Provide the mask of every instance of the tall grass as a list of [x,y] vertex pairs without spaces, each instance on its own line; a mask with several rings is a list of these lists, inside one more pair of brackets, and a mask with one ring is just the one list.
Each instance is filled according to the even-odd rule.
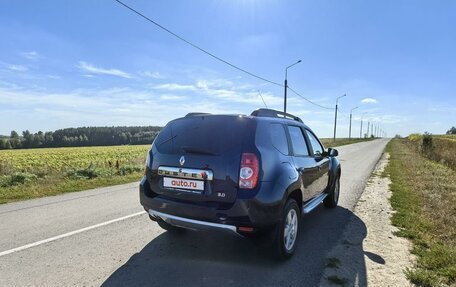
[[423,135],[417,134],[413,134],[408,137],[409,141],[413,144],[414,148],[427,158],[440,163],[448,166],[453,169],[456,169],[456,136],[452,135],[443,135],[439,136],[431,135],[426,133]]

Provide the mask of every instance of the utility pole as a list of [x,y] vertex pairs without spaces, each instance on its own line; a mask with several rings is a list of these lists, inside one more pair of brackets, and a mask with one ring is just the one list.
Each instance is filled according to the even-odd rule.
[[286,113],[287,101],[287,86],[288,88],[287,81],[287,72],[288,68],[289,68],[301,62],[301,60],[298,60],[298,61],[286,67],[285,72],[284,90],[284,113]]
[[362,136],[362,127],[363,121],[361,117],[361,122],[360,131],[360,135],[359,137],[361,140]]
[[362,134],[363,124],[363,116],[368,113],[366,112],[362,114],[361,119],[360,135],[360,140],[362,138]]
[[346,96],[346,94],[343,95],[336,98],[335,114],[334,131],[333,142],[335,142],[336,138],[336,132],[337,124],[337,120],[338,104],[338,100],[341,98]]
[[350,111],[350,117],[349,132],[349,140],[351,140],[351,128],[352,118],[352,114],[353,110],[357,109],[359,107],[354,107],[356,108],[352,108]]
[[367,131],[366,136],[368,139],[369,135],[369,130],[370,124],[368,120],[367,125]]

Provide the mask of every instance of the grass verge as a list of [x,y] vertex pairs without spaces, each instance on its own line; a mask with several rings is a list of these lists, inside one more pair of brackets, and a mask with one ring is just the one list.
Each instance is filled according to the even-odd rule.
[[335,143],[332,138],[322,138],[321,141],[325,147],[334,147],[351,144],[361,142],[370,141],[374,139],[375,138],[354,138],[350,139],[346,138],[336,138],[336,139]]
[[408,139],[393,139],[387,146],[387,151],[390,155],[390,162],[385,171],[385,175],[389,176],[392,182],[390,186],[392,192],[391,203],[396,212],[392,217],[392,223],[400,229],[398,235],[410,239],[413,243],[412,253],[416,255],[417,259],[414,268],[405,271],[410,281],[419,286],[456,286],[456,172],[448,167],[425,158],[419,154]]
[[6,187],[7,188],[0,188],[0,204],[29,199],[60,194],[64,193],[80,191],[94,188],[111,186],[121,184],[130,183],[135,181],[139,181],[143,174],[143,172],[137,172],[121,176],[100,177],[89,179],[83,178],[79,179],[61,178],[52,177],[40,182],[30,182],[19,185]]

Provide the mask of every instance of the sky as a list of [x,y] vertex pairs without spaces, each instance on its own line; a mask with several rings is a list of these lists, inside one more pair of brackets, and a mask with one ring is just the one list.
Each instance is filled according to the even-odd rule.
[[[349,137],[349,111],[354,108],[352,120],[352,137],[359,137],[362,117],[364,134],[367,120],[379,126],[389,136],[428,132],[440,135],[456,124],[456,1],[334,1],[233,0],[159,1],[122,0],[145,15],[188,40],[237,66],[274,82],[284,83],[285,67],[299,60],[303,61],[288,70],[288,84],[292,89],[326,109],[307,102],[289,91],[287,111],[298,116],[321,137],[333,136],[335,100],[338,96],[347,95],[339,100],[337,137]],[[136,15],[113,0],[49,1],[0,0],[0,134],[8,135],[11,130],[49,131],[69,127],[94,126],[164,125],[169,121],[191,112],[250,114],[255,109],[265,107],[260,94],[269,108],[282,110],[284,89],[246,74],[210,57]]]

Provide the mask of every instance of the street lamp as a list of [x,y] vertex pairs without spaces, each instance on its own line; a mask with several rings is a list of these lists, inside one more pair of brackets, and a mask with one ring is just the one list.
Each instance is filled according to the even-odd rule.
[[285,72],[284,90],[284,113],[286,113],[287,99],[287,86],[288,88],[287,81],[287,72],[288,68],[289,68],[301,62],[301,60],[298,60],[298,61],[286,67]]
[[352,118],[352,114],[353,110],[357,109],[359,107],[354,107],[356,108],[352,108],[350,111],[350,118],[349,133],[349,140],[351,140],[351,128]]
[[368,120],[367,125],[367,132],[366,135],[368,139],[369,137],[369,131],[370,127],[370,123]]
[[364,112],[361,116],[361,120],[360,135],[360,140],[362,138],[362,134],[363,124],[363,117],[366,113],[367,115],[367,112]]
[[334,135],[333,140],[335,143],[336,138],[336,134],[337,118],[338,104],[338,100],[341,98],[346,96],[346,94],[343,95],[336,98],[335,114],[334,131]]

